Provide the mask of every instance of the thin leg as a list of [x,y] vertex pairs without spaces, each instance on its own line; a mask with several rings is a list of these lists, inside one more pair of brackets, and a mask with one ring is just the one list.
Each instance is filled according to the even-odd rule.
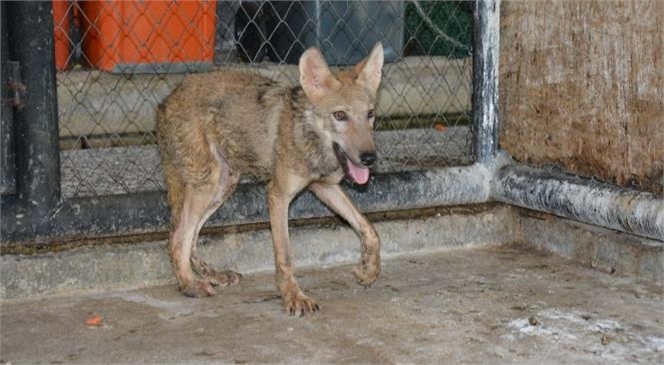
[[[196,297],[214,295],[213,285],[227,286],[239,282],[241,275],[231,271],[218,272],[209,267],[197,254],[196,246],[199,233],[203,225],[207,220],[230,195],[235,190],[240,177],[238,173],[231,173],[229,166],[221,156],[212,148],[213,161],[209,164],[211,170],[206,180],[185,186],[183,202],[178,223],[172,234],[169,249],[181,290],[185,296]],[[198,275],[201,279],[195,278],[194,273]]]
[[198,227],[206,211],[213,193],[197,191],[191,187],[187,186],[184,193],[184,200],[181,212],[181,216],[177,225],[171,235],[169,246],[169,250],[181,291],[185,296],[194,297],[212,296],[215,292],[210,283],[206,281],[195,278],[191,266],[191,256],[194,239],[198,234]]
[[360,238],[362,247],[362,252],[361,261],[355,269],[354,273],[360,284],[367,286],[373,283],[378,277],[380,273],[380,240],[372,224],[359,211],[353,203],[343,191],[340,186],[321,183],[314,183],[310,185],[311,191],[325,204],[346,220],[351,226]]
[[218,271],[210,267],[197,253],[197,247],[198,235],[203,225],[209,218],[235,190],[240,179],[239,173],[232,174],[222,172],[221,181],[226,183],[221,183],[207,209],[197,227],[196,233],[192,240],[192,250],[190,259],[193,271],[199,276],[206,280],[214,286],[231,286],[238,283],[243,276],[236,272],[229,270]]
[[295,194],[300,191],[304,184],[303,182],[296,183],[290,182],[290,189],[284,189],[280,184],[273,182],[268,183],[268,200],[271,229],[274,249],[276,272],[276,281],[282,297],[286,311],[290,314],[301,316],[308,312],[312,313],[319,310],[319,306],[302,292],[294,276],[294,268],[290,254],[288,224],[288,208]]

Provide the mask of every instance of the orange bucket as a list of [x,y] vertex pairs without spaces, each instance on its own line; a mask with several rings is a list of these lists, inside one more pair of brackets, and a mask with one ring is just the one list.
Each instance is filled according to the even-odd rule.
[[216,1],[83,1],[79,3],[82,11],[81,17],[83,48],[83,62],[91,67],[116,73],[151,73],[201,71],[212,67],[214,54],[216,21]]
[[69,13],[70,1],[54,0],[52,2],[53,11],[54,31],[55,62],[57,71],[67,70],[70,67],[71,43],[69,36],[71,18]]

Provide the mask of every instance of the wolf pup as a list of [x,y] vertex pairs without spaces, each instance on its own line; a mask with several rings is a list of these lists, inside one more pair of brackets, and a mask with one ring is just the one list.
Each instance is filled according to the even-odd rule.
[[242,275],[231,271],[216,271],[206,264],[197,253],[196,244],[199,232],[204,223],[234,191],[243,173],[267,181],[268,205],[276,268],[276,281],[288,313],[300,315],[317,311],[319,306],[302,292],[294,276],[294,267],[290,256],[288,226],[288,210],[291,200],[307,187],[324,203],[348,222],[361,239],[361,261],[354,271],[360,285],[371,285],[380,274],[380,240],[373,226],[358,210],[339,185],[344,176],[356,184],[367,184],[371,168],[376,161],[376,149],[373,137],[376,95],[381,79],[381,70],[384,58],[382,45],[377,43],[368,57],[352,68],[332,74],[319,49],[310,48],[299,59],[300,85],[296,87],[283,87],[259,75],[235,72],[190,75],[157,109],[156,127],[171,215],[171,230],[168,247],[181,292],[188,297],[210,296],[215,293],[214,286],[226,286],[238,283]]

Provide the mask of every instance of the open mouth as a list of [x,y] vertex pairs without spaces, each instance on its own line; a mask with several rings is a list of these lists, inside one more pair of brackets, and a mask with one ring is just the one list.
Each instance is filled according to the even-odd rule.
[[345,152],[337,143],[333,143],[333,148],[336,156],[339,162],[342,167],[346,177],[352,182],[362,185],[366,184],[368,182],[370,174],[370,170],[368,167],[355,164],[348,156]]

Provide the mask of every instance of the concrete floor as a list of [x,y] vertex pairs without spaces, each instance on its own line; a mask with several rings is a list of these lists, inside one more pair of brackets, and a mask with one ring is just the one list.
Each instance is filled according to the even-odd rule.
[[[402,257],[384,262],[383,275],[373,287],[364,289],[355,284],[348,266],[299,271],[301,287],[323,307],[317,315],[300,318],[284,314],[270,274],[250,274],[240,285],[223,290],[215,297],[204,299],[183,298],[172,285],[139,290],[2,302],[0,359],[3,364],[44,363],[318,363],[515,363],[622,364],[627,363],[664,364],[663,286],[644,279],[614,274],[534,250],[528,246],[503,246],[499,247],[450,249],[427,255]],[[95,314],[104,318],[101,327],[87,326],[86,319]]]

